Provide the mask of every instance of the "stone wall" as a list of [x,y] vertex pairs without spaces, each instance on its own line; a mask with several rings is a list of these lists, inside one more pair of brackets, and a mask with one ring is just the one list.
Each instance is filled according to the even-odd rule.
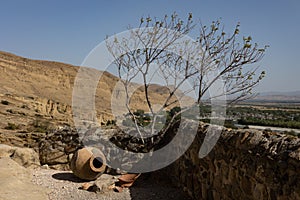
[[[174,183],[185,191],[195,199],[295,199],[300,199],[300,138],[295,137],[282,134],[244,129],[245,130],[232,130],[224,129],[216,145],[210,153],[205,157],[201,159],[198,157],[198,153],[204,139],[207,125],[201,124],[197,135],[189,149],[175,162],[161,171],[166,174]],[[41,165],[47,164],[49,167],[57,169],[68,169],[68,163],[72,153],[82,146],[77,132],[73,129],[65,127],[53,132],[45,133],[22,133],[14,135],[4,134],[0,134],[0,143],[13,146],[33,148],[38,154]],[[128,147],[134,145],[134,142],[130,143],[131,139],[122,134],[117,134],[117,130],[109,129],[107,130],[102,130],[99,134],[108,138],[113,138]],[[170,141],[177,131],[171,130],[166,135],[163,141],[157,146],[164,146]],[[85,133],[85,139],[92,141],[98,141],[99,135],[92,131],[93,134]],[[185,127],[196,128],[193,124]],[[186,131],[188,138],[189,128]],[[139,147],[138,142],[134,147]]]
[[56,130],[50,131],[46,133],[16,133],[12,134],[8,133],[0,133],[0,144],[5,144],[14,147],[21,147],[19,148],[27,147],[34,150],[39,156],[40,165],[48,165],[50,168],[62,170],[69,170],[69,163],[71,155],[79,148],[82,146],[79,140],[79,136],[75,129],[66,126]]
[[286,135],[269,132],[262,132],[254,130],[224,130],[221,135],[216,145],[210,153],[205,157],[201,159],[197,156],[204,137],[205,128],[202,125],[193,143],[183,156],[174,163],[163,170],[170,176],[174,183],[181,187],[192,197],[196,199],[295,199],[300,199],[300,139],[295,137]]

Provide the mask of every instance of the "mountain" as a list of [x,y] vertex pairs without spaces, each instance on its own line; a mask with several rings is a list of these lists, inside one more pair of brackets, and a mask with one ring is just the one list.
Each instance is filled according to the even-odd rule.
[[[68,64],[52,61],[34,60],[18,56],[13,54],[0,51],[0,118],[0,129],[4,130],[13,129],[21,130],[28,129],[29,125],[38,127],[37,122],[51,119],[50,121],[56,124],[73,124],[72,115],[72,96],[74,81],[80,67]],[[95,105],[99,122],[105,123],[110,120],[115,118],[111,113],[111,99],[113,90],[119,79],[115,76],[107,72],[104,72],[98,84],[95,101]],[[151,100],[154,104],[162,104],[168,95],[168,88],[157,85],[151,85],[149,93]],[[130,103],[131,110],[142,109],[147,112],[147,106],[146,101],[142,93],[142,86],[133,93]],[[99,71],[95,70],[95,73],[100,73]]]
[[264,92],[260,93],[260,96],[300,96],[300,91],[295,91],[281,92],[275,91],[271,91],[269,92]]
[[281,92],[279,92],[273,91],[271,92],[263,92],[261,93],[256,97],[251,101],[259,101],[276,102],[300,102],[300,91]]

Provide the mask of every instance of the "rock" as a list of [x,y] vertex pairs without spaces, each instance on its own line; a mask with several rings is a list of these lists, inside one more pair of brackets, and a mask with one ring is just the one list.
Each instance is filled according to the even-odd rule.
[[95,182],[95,185],[99,188],[100,188],[101,193],[102,192],[107,191],[113,189],[112,186],[114,186],[115,182],[119,180],[118,179],[117,177],[106,174],[102,174]]
[[37,152],[30,148],[26,148],[12,147],[7,145],[1,144],[0,145],[0,157],[9,157],[11,158],[19,164],[27,168],[35,168],[40,166],[39,156]]
[[48,165],[46,164],[44,165],[42,165],[41,168],[44,169],[50,169]]
[[8,157],[2,157],[0,160],[0,200],[19,200],[23,199],[38,200],[48,199],[47,195],[48,190],[40,186],[34,185],[31,182],[32,175],[30,170],[25,168],[21,166],[10,158]]
[[35,168],[40,166],[39,156],[33,149],[27,148],[16,148],[16,149],[14,153],[11,158],[19,164],[25,167]]
[[13,156],[13,154],[15,150],[15,148],[8,145],[2,144],[0,144],[0,157],[10,157],[12,154]]
[[93,182],[89,182],[83,183],[79,189],[86,190],[86,191],[98,193],[98,192],[102,193],[107,192],[110,190],[113,190],[115,187],[115,183],[117,180],[117,178],[115,177],[110,176],[112,175],[103,174],[103,175]]
[[90,183],[86,183],[82,184],[82,186],[78,189],[87,190],[93,185]]
[[94,184],[88,183],[84,183],[81,188],[78,188],[84,190],[91,192],[93,192],[97,193],[101,191],[101,187],[100,189],[94,182]]

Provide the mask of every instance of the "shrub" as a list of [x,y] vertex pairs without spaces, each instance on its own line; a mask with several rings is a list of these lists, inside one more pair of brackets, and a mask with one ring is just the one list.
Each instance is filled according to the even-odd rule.
[[1,103],[4,105],[9,105],[10,103],[6,100],[1,100]]
[[21,106],[21,108],[25,109],[29,109],[29,107],[28,106],[24,104],[24,105]]
[[19,125],[17,125],[13,123],[11,123],[9,122],[7,126],[6,125],[5,129],[10,130],[14,130],[19,129]]
[[114,120],[109,120],[106,122],[106,126],[107,126],[114,125],[112,126],[116,125],[116,121]]
[[12,114],[14,114],[14,111],[12,109],[8,109],[8,110],[5,111]]
[[28,129],[29,132],[36,132],[45,133],[50,130],[51,130],[52,126],[50,122],[45,120],[37,119],[35,120],[31,123],[31,127],[29,128]]

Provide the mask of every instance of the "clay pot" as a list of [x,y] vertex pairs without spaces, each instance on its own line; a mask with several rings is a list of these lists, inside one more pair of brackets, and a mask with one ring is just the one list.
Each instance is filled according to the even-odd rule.
[[95,148],[89,148],[84,148],[80,149],[76,152],[72,158],[70,163],[70,167],[74,174],[75,175],[80,178],[84,180],[94,180],[96,179],[104,173],[106,166],[106,161],[105,157],[101,151]]

